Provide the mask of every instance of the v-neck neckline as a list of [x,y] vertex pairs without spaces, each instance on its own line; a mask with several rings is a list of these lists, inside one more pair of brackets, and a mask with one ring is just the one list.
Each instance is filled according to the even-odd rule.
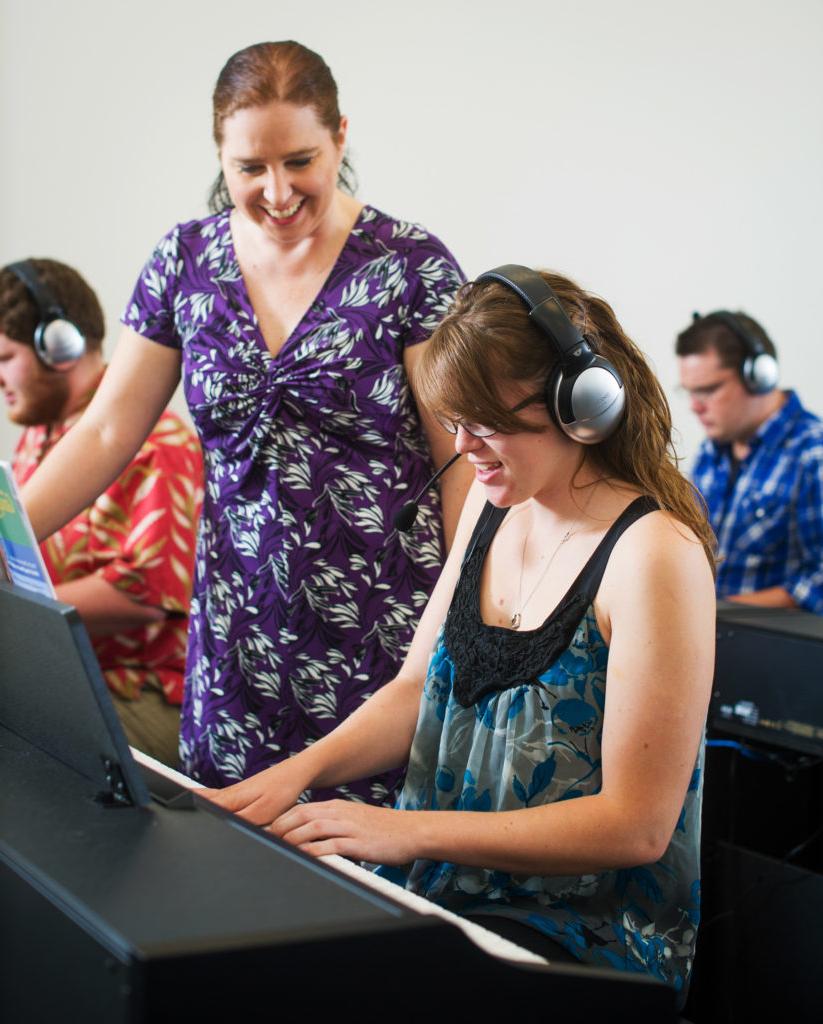
[[338,253],[319,288],[275,354],[271,352],[262,331],[237,255],[230,217],[233,208],[228,208],[224,211],[227,246],[232,261],[237,273],[237,281],[241,286],[244,310],[250,315],[250,321],[254,326],[256,340],[264,355],[273,364],[279,362],[284,351],[291,347],[293,339],[297,336],[308,317],[317,307],[328,287],[331,279],[348,249],[356,232],[362,225],[366,211],[372,209],[365,203],[361,208]]

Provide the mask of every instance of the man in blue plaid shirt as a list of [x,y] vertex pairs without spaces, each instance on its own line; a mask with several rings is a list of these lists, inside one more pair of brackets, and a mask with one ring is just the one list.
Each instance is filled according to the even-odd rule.
[[695,316],[695,322],[678,336],[676,350],[679,360],[681,384],[690,396],[692,410],[698,417],[708,436],[700,448],[692,474],[693,482],[706,500],[710,520],[718,540],[717,596],[745,603],[775,607],[797,607],[823,615],[823,422],[803,408],[794,391],[778,390],[775,346],[760,325],[746,314],[718,311],[703,317]]

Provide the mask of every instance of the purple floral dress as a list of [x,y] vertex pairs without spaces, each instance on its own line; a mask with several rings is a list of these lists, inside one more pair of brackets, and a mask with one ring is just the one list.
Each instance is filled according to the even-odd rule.
[[[181,350],[185,395],[205,452],[205,498],[198,540],[181,731],[182,770],[209,786],[221,786],[252,775],[324,736],[397,672],[442,563],[441,518],[436,492],[426,493],[414,532],[399,535],[392,525],[395,511],[422,487],[433,467],[403,366],[404,347],[425,339],[446,312],[463,277],[453,257],[439,241],[415,225],[397,221],[366,206],[318,296],[276,357],[268,353],[234,254],[228,212],[178,226],[161,241],[142,273],[122,320],[144,337]],[[345,794],[377,803],[389,800],[398,776],[388,775],[313,797]]]

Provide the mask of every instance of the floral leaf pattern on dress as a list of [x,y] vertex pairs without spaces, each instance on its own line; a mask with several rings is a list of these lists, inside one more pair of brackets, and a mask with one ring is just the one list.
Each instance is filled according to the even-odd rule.
[[[434,470],[403,365],[405,348],[424,340],[446,312],[463,277],[449,250],[421,227],[398,221],[366,206],[320,292],[275,358],[267,350],[236,261],[228,212],[178,226],[161,241],[146,266],[125,311],[124,322],[146,338],[181,350],[185,395],[205,453],[205,498],[197,550],[181,746],[183,770],[206,784],[219,786],[252,774],[323,736],[397,672],[443,560],[438,493],[425,492],[415,532],[398,537],[392,526],[394,515]],[[391,801],[398,773],[348,786],[345,796],[372,801]]]

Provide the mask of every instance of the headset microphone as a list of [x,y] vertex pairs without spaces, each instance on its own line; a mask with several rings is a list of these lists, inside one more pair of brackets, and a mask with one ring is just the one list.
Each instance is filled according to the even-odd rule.
[[425,492],[435,484],[442,474],[446,472],[460,457],[461,453],[456,453],[438,470],[424,486],[414,499],[404,504],[394,517],[394,527],[398,530],[405,533],[410,531],[414,524],[419,510],[419,502]]

